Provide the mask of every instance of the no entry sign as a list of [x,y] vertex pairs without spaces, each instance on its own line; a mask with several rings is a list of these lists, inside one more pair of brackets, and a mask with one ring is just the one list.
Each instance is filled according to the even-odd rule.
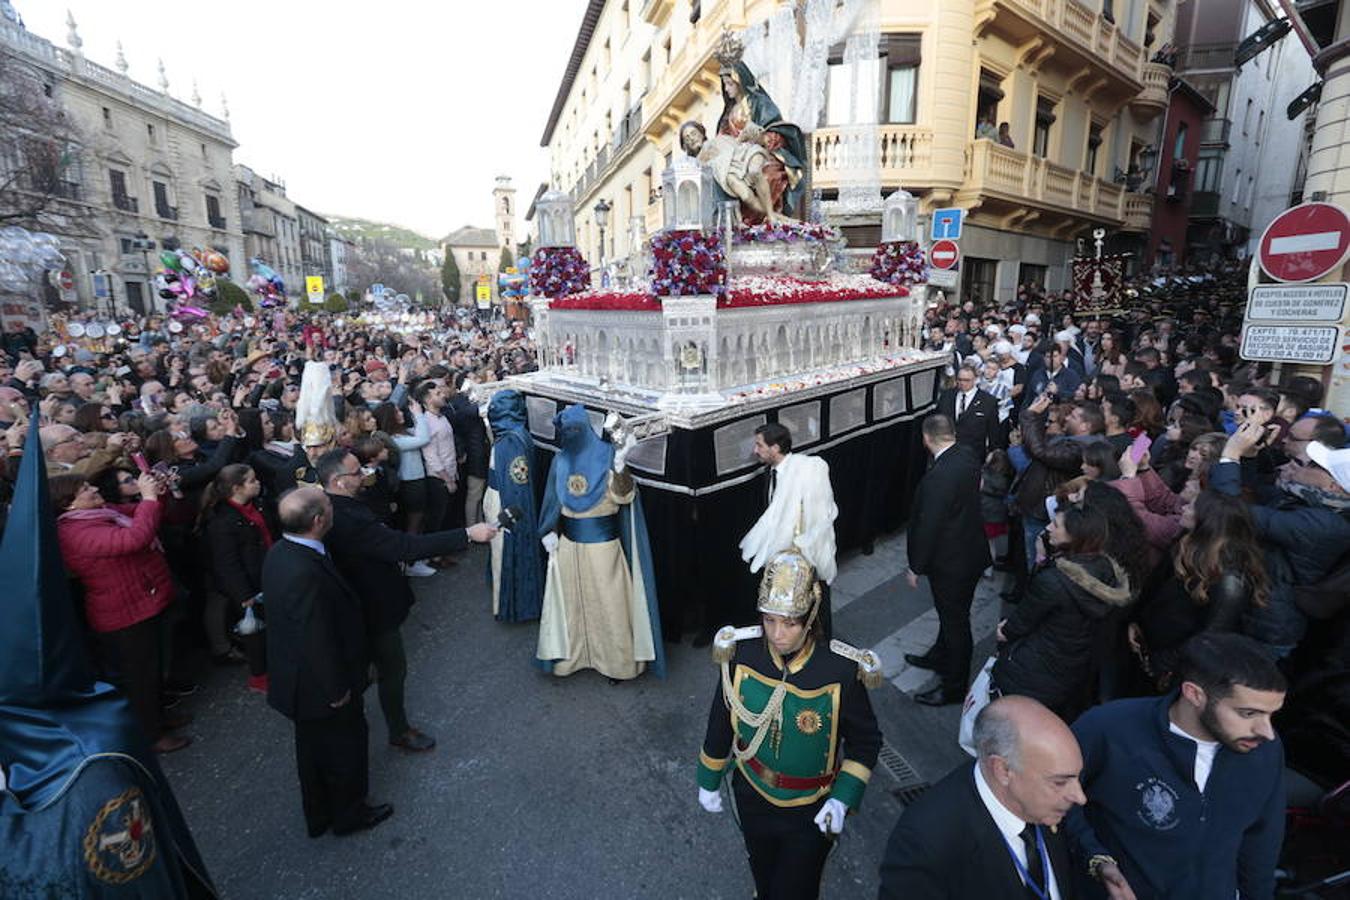
[[1350,219],[1340,206],[1327,203],[1313,202],[1299,205],[1279,215],[1263,233],[1258,250],[1259,264],[1266,274],[1278,281],[1300,283],[1318,279],[1338,269],[1350,251]]
[[943,239],[935,242],[931,245],[929,252],[929,261],[931,267],[944,270],[953,270],[957,268],[960,258],[959,246],[952,240]]

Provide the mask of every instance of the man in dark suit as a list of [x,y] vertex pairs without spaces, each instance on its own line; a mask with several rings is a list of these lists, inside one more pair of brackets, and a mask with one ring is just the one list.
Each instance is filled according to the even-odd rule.
[[1013,696],[995,700],[979,713],[974,729],[977,762],[959,766],[910,805],[896,824],[883,857],[879,900],[966,900],[970,898],[1042,898],[1046,900],[1074,900],[1074,877],[1065,835],[1057,826],[1072,807],[1086,802],[1078,779],[1084,762],[1073,734],[1059,718],[1033,699]]
[[269,704],[294,722],[296,755],[304,813],[310,837],[318,837],[331,828],[338,836],[373,827],[393,814],[390,804],[368,805],[368,732],[361,698],[366,685],[367,652],[364,621],[359,600],[328,557],[323,541],[333,522],[332,504],[321,489],[307,486],[291,490],[280,499],[279,514],[284,539],[273,545],[264,563],[262,581],[268,616],[266,633],[269,665]]
[[371,658],[378,674],[378,695],[389,732],[389,744],[411,752],[430,751],[435,745],[434,738],[409,724],[404,704],[407,664],[400,629],[415,598],[399,563],[446,555],[464,549],[470,540],[486,543],[497,533],[495,527],[482,523],[463,529],[414,534],[387,528],[358,496],[364,476],[356,456],[342,447],[325,453],[317,463],[318,477],[331,502],[334,520],[324,542],[339,570],[358,595],[363,606]]
[[958,445],[952,419],[938,412],[923,420],[922,439],[934,462],[917,487],[907,538],[909,587],[917,588],[919,575],[928,576],[940,624],[936,644],[924,655],[905,654],[907,663],[938,672],[939,685],[914,697],[918,703],[936,706],[962,702],[967,688],[973,643],[970,627],[970,609],[975,589],[985,568],[992,562],[981,516],[979,486],[982,461],[968,449]]
[[956,371],[956,387],[942,392],[937,402],[936,413],[943,415],[955,423],[955,438],[958,445],[971,449],[982,464],[989,450],[1004,445],[1004,434],[1000,424],[998,400],[991,394],[977,387],[978,374],[973,366],[963,365]]

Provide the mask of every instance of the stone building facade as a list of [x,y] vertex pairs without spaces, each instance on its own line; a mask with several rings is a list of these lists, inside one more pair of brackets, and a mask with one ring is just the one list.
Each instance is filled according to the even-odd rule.
[[[158,89],[132,80],[121,52],[112,69],[85,58],[75,21],[70,19],[65,49],[27,30],[15,17],[0,17],[0,49],[12,64],[26,67],[42,80],[46,92],[66,110],[73,127],[55,194],[43,215],[43,229],[59,235],[74,286],[64,299],[108,315],[162,311],[165,305],[148,282],[158,268],[157,255],[164,246],[212,247],[229,257],[235,276],[247,277],[243,235],[232,171],[232,155],[236,145],[226,113],[217,117],[202,110],[200,96],[187,103],[170,94],[168,77],[161,66]],[[11,135],[0,135],[0,165],[31,167]],[[110,286],[110,295],[97,296],[95,282]]]

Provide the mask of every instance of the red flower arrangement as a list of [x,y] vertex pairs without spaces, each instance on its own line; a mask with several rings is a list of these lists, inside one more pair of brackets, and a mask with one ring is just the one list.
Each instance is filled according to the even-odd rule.
[[649,275],[653,293],[659,296],[723,295],[726,290],[727,274],[724,250],[720,235],[716,233],[706,234],[697,230],[660,232],[650,239],[653,265]]
[[[737,277],[732,279],[729,289],[717,301],[718,308],[732,309],[808,303],[839,302],[905,297],[909,292],[905,287],[890,285],[864,275],[835,276],[827,281],[810,281],[788,277]],[[622,311],[659,312],[662,308],[660,298],[646,292],[588,291],[555,300],[549,306],[553,310]]]
[[927,266],[923,252],[917,242],[909,241],[880,243],[875,252],[872,261],[870,273],[873,278],[894,285],[908,286],[927,281]]
[[575,247],[548,247],[537,250],[532,259],[529,274],[531,291],[536,295],[554,299],[583,291],[589,286],[590,274],[587,262]]
[[808,303],[844,302],[909,296],[907,288],[890,285],[865,275],[837,275],[825,281],[811,281],[784,276],[766,277],[735,277],[725,298],[719,299],[718,308],[741,308]]

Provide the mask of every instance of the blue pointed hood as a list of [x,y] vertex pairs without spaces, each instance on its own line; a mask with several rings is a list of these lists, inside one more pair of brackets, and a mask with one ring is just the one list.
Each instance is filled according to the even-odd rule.
[[508,389],[495,393],[490,400],[487,413],[488,422],[494,436],[501,434],[507,430],[527,429],[527,413],[523,395],[518,390]]
[[554,423],[558,436],[559,450],[553,466],[559,475],[555,480],[555,489],[559,504],[575,512],[584,512],[595,506],[604,496],[608,483],[608,474],[613,461],[614,447],[596,435],[585,406],[573,403],[555,416]]
[[60,553],[41,444],[34,433],[26,442],[5,532],[0,543],[0,626],[0,705],[13,704],[40,707],[82,697],[94,688],[95,678],[87,660],[81,629]]

